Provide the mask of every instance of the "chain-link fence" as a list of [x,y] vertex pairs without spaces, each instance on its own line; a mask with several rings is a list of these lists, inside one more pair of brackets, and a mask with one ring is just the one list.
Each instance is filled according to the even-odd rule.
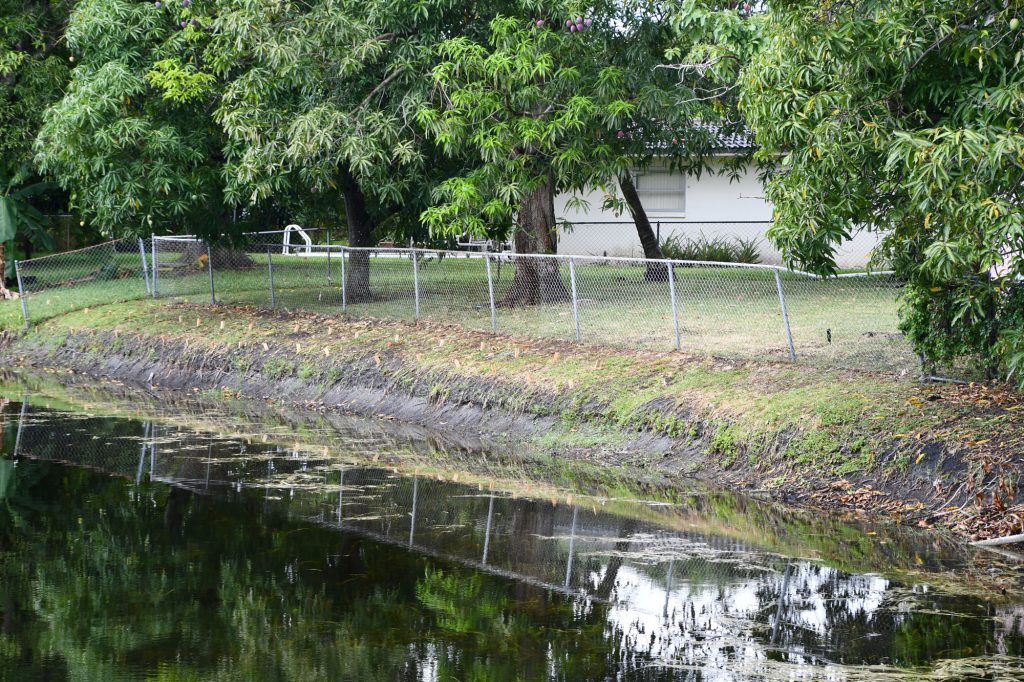
[[530,338],[553,338],[660,351],[677,350],[729,358],[791,360],[831,366],[918,374],[920,365],[896,325],[899,284],[889,273],[860,273],[825,279],[775,266],[683,260],[651,261],[640,258],[546,255],[388,248],[360,248],[313,244],[283,245],[282,232],[267,232],[213,245],[194,237],[155,237],[151,240],[123,240],[60,255],[19,263],[26,324],[72,309],[152,295],[185,301],[407,320],[431,320]]
[[120,239],[80,249],[38,258],[16,262],[16,274],[20,295],[21,312],[26,326],[32,321],[37,322],[75,310],[111,303],[142,298],[151,293],[146,253],[150,248],[150,239]]
[[[705,260],[754,263],[778,265],[782,263],[781,254],[771,243],[766,234],[772,223],[763,221],[714,221],[696,222],[672,220],[660,220],[651,216],[651,227],[665,257],[683,260]],[[562,255],[587,256],[635,257],[641,258],[645,256],[634,221],[574,221],[561,224],[558,234],[558,253]],[[860,231],[838,246],[836,253],[837,264],[843,269],[863,269],[869,265],[880,238],[876,233]]]

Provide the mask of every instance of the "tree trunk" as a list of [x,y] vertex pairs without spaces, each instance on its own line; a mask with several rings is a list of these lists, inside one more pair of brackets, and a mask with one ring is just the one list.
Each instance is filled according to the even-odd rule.
[[[624,199],[635,224],[644,253],[646,259],[655,260],[660,260],[664,259],[657,236],[653,230],[632,179],[628,172],[619,176],[619,185]],[[649,263],[646,268],[645,279],[656,281],[668,281],[668,267],[659,263]]]
[[[373,247],[372,236],[375,225],[367,210],[365,197],[356,180],[347,171],[343,171],[341,184],[344,198],[348,230],[348,239],[350,247]],[[370,262],[369,253],[364,251],[350,251],[346,272],[346,294],[348,303],[356,303],[368,301],[372,298],[370,287]]]
[[[556,254],[554,202],[554,178],[550,172],[544,182],[525,198],[518,212],[514,238],[516,254]],[[555,259],[543,259],[525,258],[516,260],[516,270],[511,286],[502,303],[505,307],[511,307],[569,300],[570,294],[562,278],[559,262]]]
[[4,249],[5,251],[5,244],[0,241],[0,300],[10,300],[16,298],[15,294],[6,288],[5,282],[6,264]]

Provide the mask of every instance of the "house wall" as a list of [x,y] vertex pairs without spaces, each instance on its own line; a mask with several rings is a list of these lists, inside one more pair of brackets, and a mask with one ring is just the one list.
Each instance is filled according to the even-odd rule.
[[[764,192],[755,168],[750,166],[736,178],[716,172],[687,177],[685,184],[685,207],[683,211],[648,211],[648,217],[663,241],[676,234],[681,239],[697,237],[758,240],[762,262],[769,264],[781,263],[780,253],[767,240],[765,233],[772,216],[772,205],[764,199]],[[597,189],[580,196],[589,204],[586,208],[575,208],[570,205],[572,196],[566,193],[555,198],[555,214],[559,220],[572,223],[572,229],[564,229],[559,233],[558,253],[576,255],[600,255],[630,257],[643,257],[643,251],[628,211],[620,215],[602,209],[604,194]],[[839,267],[860,267],[865,265],[877,241],[876,235],[861,233],[838,250]],[[722,163],[712,166],[713,170],[721,170]]]

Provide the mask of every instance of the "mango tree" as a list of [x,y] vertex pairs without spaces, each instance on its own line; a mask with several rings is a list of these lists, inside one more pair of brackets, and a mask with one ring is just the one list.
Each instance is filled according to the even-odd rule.
[[[346,216],[349,247],[376,246],[381,226],[415,222],[430,198],[431,187],[441,178],[462,169],[462,158],[440,155],[415,124],[414,113],[433,85],[430,77],[435,45],[446,36],[470,34],[482,28],[480,17],[492,12],[484,2],[454,3],[443,0],[403,3],[368,0],[317,0],[301,3],[282,3],[275,0],[221,1],[211,23],[215,37],[206,57],[226,86],[215,115],[227,136],[227,194],[235,201],[260,202],[292,188],[302,188],[308,194],[331,197]],[[368,252],[350,252],[346,289],[350,303],[371,298]]]
[[44,216],[39,209],[40,199],[54,187],[35,174],[30,164],[32,142],[41,123],[42,111],[60,97],[69,73],[68,54],[61,41],[66,18],[72,4],[71,0],[0,0],[0,299],[13,296],[4,283],[13,276],[13,264],[5,257],[16,238],[25,247],[52,248]]
[[763,47],[743,73],[741,105],[754,128],[762,159],[775,165],[766,192],[775,207],[775,225],[770,234],[789,261],[825,275],[836,273],[835,247],[861,228],[881,236],[878,260],[892,266],[906,283],[901,326],[919,351],[935,362],[976,356],[990,377],[1017,375],[1024,364],[1024,294],[1019,283],[1024,271],[1024,89],[1022,5],[1018,0],[852,1],[778,0],[767,9]]
[[198,18],[202,2],[140,2],[133,0],[79,0],[70,15],[65,42],[76,64],[64,97],[47,110],[34,148],[40,169],[51,174],[70,194],[71,203],[86,218],[110,236],[166,231],[217,234],[229,222],[230,208],[225,204],[222,177],[223,135],[209,112],[218,95],[215,81],[203,70],[202,53],[208,37]]
[[[518,253],[555,253],[556,245],[555,194],[605,188],[608,206],[630,209],[647,256],[656,259],[662,255],[631,179],[631,173],[661,159],[677,172],[705,171],[718,138],[718,104],[683,92],[674,70],[658,68],[680,36],[671,20],[675,6],[657,2],[612,2],[593,5],[585,15],[568,3],[538,15],[525,8],[514,16],[497,16],[485,41],[462,36],[445,41],[438,47],[442,62],[433,70],[435,85],[429,105],[420,109],[419,122],[447,153],[476,153],[482,166],[438,186],[438,204],[423,213],[424,221],[435,231],[482,233],[491,221],[516,219],[515,246]],[[519,261],[505,305],[524,305],[565,298],[567,293],[555,262]],[[665,278],[664,268],[647,268],[648,278]],[[582,206],[582,200],[574,196],[569,206]],[[614,195],[618,184],[624,199]]]

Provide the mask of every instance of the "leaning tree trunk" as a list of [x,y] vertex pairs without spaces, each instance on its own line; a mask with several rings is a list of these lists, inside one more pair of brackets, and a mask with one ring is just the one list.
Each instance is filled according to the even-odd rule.
[[[375,225],[367,210],[365,197],[356,180],[346,171],[341,179],[347,219],[349,247],[373,247],[372,236]],[[346,294],[348,303],[356,303],[368,301],[372,298],[370,287],[370,262],[369,253],[365,251],[350,251],[346,272]]]
[[[633,182],[632,178],[627,172],[619,176],[619,185],[625,201],[635,224],[646,260],[663,260],[664,256]],[[645,276],[646,280],[661,281],[668,281],[668,267],[659,263],[648,263]]]
[[[516,254],[552,254],[556,253],[554,202],[554,176],[549,173],[544,182],[523,200],[519,210],[515,230],[514,242]],[[522,258],[516,260],[516,270],[511,286],[502,303],[505,306],[511,307],[569,300],[570,294],[562,278],[559,262],[555,259]]]
[[0,300],[10,300],[16,298],[16,294],[15,294],[6,288],[5,279],[6,267],[5,252],[4,254],[5,247],[4,243],[0,242]]

